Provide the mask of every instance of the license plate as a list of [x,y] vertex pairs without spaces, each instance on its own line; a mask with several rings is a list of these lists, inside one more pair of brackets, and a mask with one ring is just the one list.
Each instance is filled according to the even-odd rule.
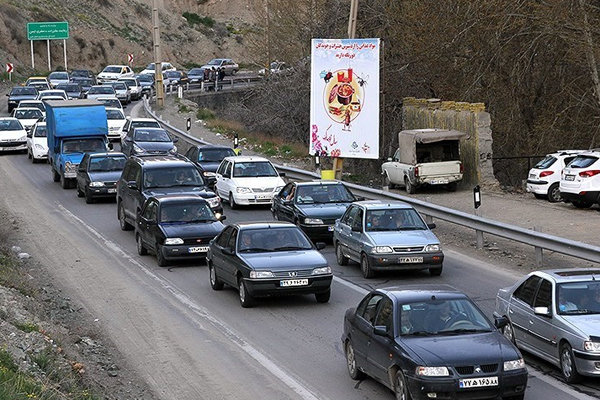
[[334,227],[332,226],[328,226],[328,230],[329,232],[333,232],[334,231]]
[[304,286],[308,285],[308,279],[294,279],[292,280],[284,280],[280,281],[280,286],[283,287],[300,286]]
[[201,246],[197,247],[190,247],[188,250],[189,253],[194,253],[207,252],[209,247],[207,246]]
[[422,263],[423,261],[423,257],[402,257],[398,259],[400,263]]
[[488,387],[493,386],[498,386],[498,377],[493,376],[491,377],[483,377],[479,378],[463,379],[459,380],[459,387],[462,388]]
[[574,181],[575,177],[575,175],[565,175],[565,180],[568,181]]
[[448,183],[448,179],[438,179],[434,180],[431,180],[430,184],[446,184]]
[[534,174],[529,174],[529,178],[532,179],[536,179],[536,175]]
[[116,188],[109,188],[108,190],[107,188],[107,193],[116,193]]
[[262,200],[266,199],[270,199],[272,197],[269,195],[257,195],[256,194],[255,199],[262,199]]

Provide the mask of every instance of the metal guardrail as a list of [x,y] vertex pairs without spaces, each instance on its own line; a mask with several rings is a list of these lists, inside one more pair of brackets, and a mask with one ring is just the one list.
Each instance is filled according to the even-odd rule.
[[[392,199],[402,201],[412,205],[418,211],[430,219],[435,218],[475,230],[479,234],[484,233],[493,235],[535,247],[538,267],[542,267],[542,249],[593,262],[600,263],[600,247],[540,232],[478,216],[402,195],[350,183],[344,182],[355,194],[369,198],[382,199]],[[162,120],[151,110],[148,101],[144,98],[144,108],[146,112],[166,127],[193,144],[202,144],[206,145],[211,143],[198,139]],[[286,173],[289,177],[302,180],[319,179],[319,174],[293,167],[275,164],[276,168]]]

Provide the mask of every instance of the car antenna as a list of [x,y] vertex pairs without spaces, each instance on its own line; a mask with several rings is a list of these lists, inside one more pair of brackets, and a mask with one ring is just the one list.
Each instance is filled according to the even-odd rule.
[[436,296],[434,295],[432,295],[431,298],[431,300],[436,300]]

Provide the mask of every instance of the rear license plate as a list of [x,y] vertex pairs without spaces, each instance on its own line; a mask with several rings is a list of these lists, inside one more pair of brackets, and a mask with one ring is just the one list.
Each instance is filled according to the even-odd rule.
[[329,232],[333,232],[334,231],[334,227],[332,226],[328,226],[328,230]]
[[398,259],[400,263],[422,263],[423,261],[423,257],[402,257]]
[[107,193],[116,193],[116,188],[109,188],[108,190],[107,188]]
[[498,386],[498,377],[493,376],[491,377],[486,377],[467,379],[463,379],[459,380],[459,387],[464,389],[468,388],[483,387]]
[[430,183],[435,185],[436,184],[449,184],[448,179],[433,179],[435,180],[431,180]]
[[534,174],[529,174],[529,178],[532,179],[536,179],[536,175]]
[[565,180],[568,181],[574,181],[575,177],[575,175],[565,175]]
[[208,250],[208,246],[201,246],[197,247],[190,247],[188,250],[189,253],[194,253],[207,252]]
[[304,286],[308,285],[308,279],[294,279],[292,280],[284,280],[280,281],[280,286],[283,287],[300,286]]

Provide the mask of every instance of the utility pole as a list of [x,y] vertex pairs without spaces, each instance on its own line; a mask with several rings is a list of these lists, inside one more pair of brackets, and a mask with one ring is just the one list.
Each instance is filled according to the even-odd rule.
[[270,29],[269,0],[265,0],[265,5],[266,25],[266,29],[267,51],[267,60],[265,70],[265,76],[266,76],[270,75],[271,55],[270,31]]
[[153,26],[153,39],[154,51],[155,73],[155,80],[156,94],[157,106],[161,109],[164,105],[164,92],[162,72],[162,65],[160,47],[159,15],[158,8],[158,0],[153,0],[152,18]]

